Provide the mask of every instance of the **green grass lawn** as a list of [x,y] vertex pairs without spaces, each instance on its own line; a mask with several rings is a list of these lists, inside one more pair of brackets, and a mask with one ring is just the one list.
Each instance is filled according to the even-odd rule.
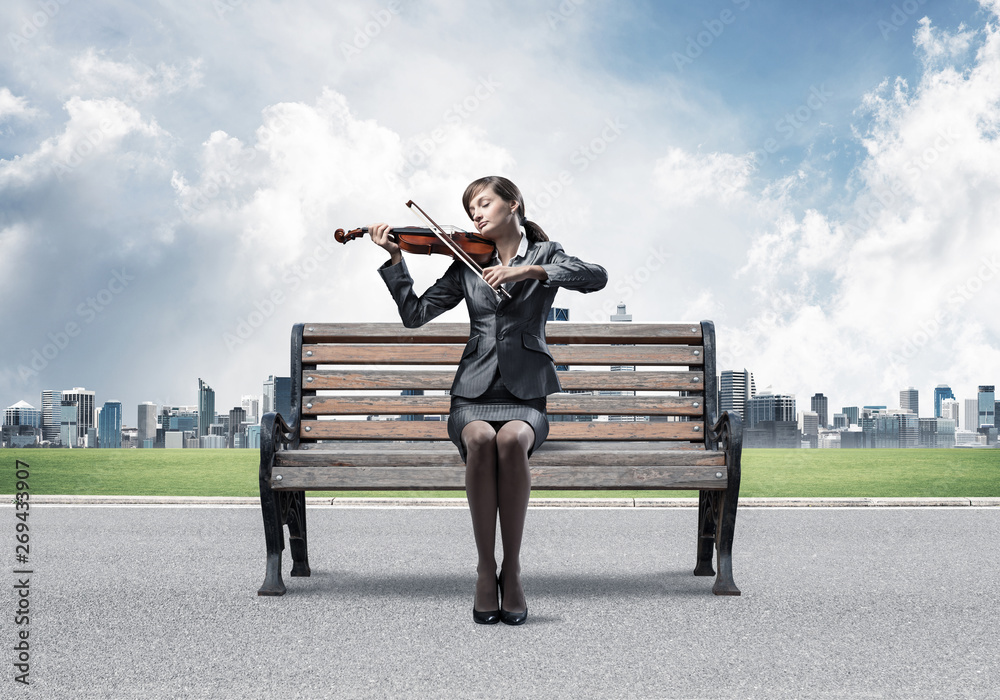
[[[741,497],[1000,497],[1000,450],[982,449],[839,450],[755,449],[744,450]],[[30,468],[29,487],[32,494],[220,496],[258,496],[258,452],[254,450],[117,450],[0,449],[0,493],[11,494],[15,491],[15,460],[26,462]],[[676,497],[697,495],[690,491],[534,491],[534,497]],[[461,491],[409,492],[309,492],[309,496],[465,496]]]

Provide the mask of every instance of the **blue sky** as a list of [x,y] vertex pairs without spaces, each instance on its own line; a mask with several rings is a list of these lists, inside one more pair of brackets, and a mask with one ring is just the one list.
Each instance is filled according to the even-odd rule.
[[[218,407],[237,405],[242,394],[258,393],[266,375],[287,373],[287,331],[297,320],[397,320],[394,307],[375,272],[382,253],[365,241],[334,249],[328,242],[331,230],[381,220],[412,224],[402,203],[412,198],[450,224],[466,225],[459,198],[466,183],[489,172],[510,176],[526,194],[529,215],[570,252],[606,265],[612,281],[600,294],[560,294],[574,321],[600,320],[624,300],[635,321],[716,320],[722,368],[753,370],[759,386],[796,394],[801,408],[816,391],[830,396],[831,406],[898,403],[898,390],[914,385],[928,406],[934,385],[950,382],[959,398],[972,398],[978,384],[1000,383],[996,256],[998,52],[996,0],[813,3],[748,0],[701,2],[281,2],[255,0],[53,3],[13,0],[0,8],[0,292],[4,333],[0,342],[0,402],[38,404],[41,389],[84,386],[123,403],[128,424],[139,402],[194,404],[198,376],[216,388]],[[417,287],[429,285],[445,268],[439,260],[412,260]],[[58,348],[68,324],[79,331]],[[464,320],[462,307],[441,320]]]

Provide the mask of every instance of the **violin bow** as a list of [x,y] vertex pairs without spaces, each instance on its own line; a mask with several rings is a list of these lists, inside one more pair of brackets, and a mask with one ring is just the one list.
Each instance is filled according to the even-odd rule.
[[[486,283],[483,277],[483,268],[478,265],[469,255],[456,244],[452,240],[416,203],[411,200],[406,203],[406,206],[417,211],[430,226],[430,230],[452,251],[456,258],[461,260],[481,278]],[[496,293],[498,297],[504,297],[508,300],[512,298],[508,291],[502,285],[495,289],[487,283],[488,287]]]

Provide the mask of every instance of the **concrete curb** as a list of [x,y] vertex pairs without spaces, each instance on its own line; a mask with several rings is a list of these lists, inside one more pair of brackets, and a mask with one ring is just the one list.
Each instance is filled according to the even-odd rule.
[[[858,497],[828,498],[772,498],[746,497],[740,499],[739,507],[1000,507],[1000,497],[912,497],[890,498]],[[172,505],[259,506],[259,499],[255,497],[146,496],[31,495],[29,503],[38,505]],[[698,504],[698,498],[532,498],[528,504],[533,507],[695,508]],[[332,498],[306,497],[307,505],[314,506],[352,507],[467,507],[466,498],[418,498],[340,497]],[[0,495],[0,504],[6,505],[13,504],[14,495]]]

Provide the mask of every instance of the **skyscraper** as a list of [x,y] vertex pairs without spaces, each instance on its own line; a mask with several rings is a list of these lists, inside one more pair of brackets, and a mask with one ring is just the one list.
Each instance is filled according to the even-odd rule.
[[42,411],[35,408],[23,400],[7,408],[5,411],[4,425],[19,426],[23,425],[41,429],[42,427]]
[[829,424],[828,421],[828,398],[821,393],[817,393],[811,397],[811,411],[816,413],[818,417],[818,424],[820,428],[827,428]]
[[98,435],[98,447],[103,448],[122,448],[122,404],[118,401],[106,401],[101,409],[99,416]]
[[849,407],[842,407],[842,413],[847,417],[848,425],[852,425],[856,426],[859,425],[860,409],[856,406]]
[[747,401],[747,415],[746,421],[750,428],[762,421],[791,422],[797,424],[796,402],[794,395],[776,394],[767,389]]
[[936,386],[934,393],[934,417],[942,417],[941,410],[941,402],[945,399],[955,399],[954,394],[949,386],[944,384]]
[[962,429],[973,432],[977,432],[979,423],[978,418],[978,403],[977,399],[965,399],[962,420]]
[[941,400],[940,413],[940,418],[949,419],[954,421],[956,426],[959,425],[961,409],[961,405],[959,401],[953,398],[945,398]]
[[913,387],[900,391],[900,408],[904,411],[908,411],[912,413],[916,416],[919,416],[919,412],[918,408],[919,402],[917,389]]
[[85,388],[78,387],[70,390],[64,390],[62,393],[62,400],[76,402],[77,406],[78,414],[76,422],[78,432],[77,437],[81,440],[85,440],[90,429],[95,427],[95,392],[86,390]]
[[80,438],[79,434],[78,423],[79,408],[78,402],[69,400],[60,400],[60,432],[59,439],[63,447],[74,448],[78,446]]
[[236,446],[234,440],[235,435],[242,435],[242,423],[246,420],[247,416],[245,409],[241,406],[235,407],[229,411],[229,421],[227,433],[227,446],[231,448]]
[[55,443],[60,440],[61,420],[62,413],[61,408],[62,394],[62,390],[43,390],[41,396],[42,416],[42,439],[51,443]]
[[198,425],[197,436],[199,437],[211,434],[209,427],[215,420],[215,391],[199,377],[198,383],[199,387],[198,392]]
[[292,420],[291,411],[291,377],[276,377],[272,375],[263,383],[263,404],[262,415],[269,412],[278,412],[288,422]]
[[746,420],[747,402],[756,395],[756,391],[753,374],[745,369],[741,371],[725,370],[721,372],[719,383],[719,412],[729,410],[737,413]]
[[980,385],[978,388],[978,427],[983,426],[995,427],[995,385]]
[[140,447],[146,447],[146,440],[155,440],[157,428],[157,404],[150,402],[144,402],[138,406],[138,434],[137,439]]

